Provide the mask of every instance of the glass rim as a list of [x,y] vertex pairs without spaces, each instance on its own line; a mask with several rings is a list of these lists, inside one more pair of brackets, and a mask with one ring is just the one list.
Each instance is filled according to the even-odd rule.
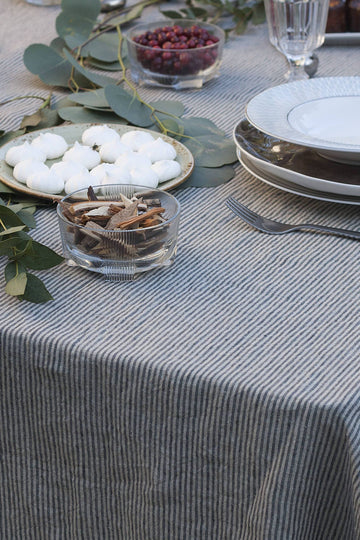
[[[131,28],[125,35],[127,41],[137,47],[147,50],[163,52],[169,52],[173,53],[180,52],[187,52],[200,51],[205,49],[208,50],[225,42],[225,31],[220,27],[211,23],[204,22],[197,19],[169,19],[171,20],[163,19],[165,20],[151,21],[148,23],[140,23]],[[200,47],[189,49],[158,49],[150,46],[137,43],[133,40],[134,32],[141,30],[139,29],[149,30],[149,26],[155,26],[153,27],[164,25],[164,23],[175,25],[176,24],[183,25],[188,23],[195,24],[198,26],[203,25],[214,30],[220,34],[220,36],[216,35],[216,37],[219,37],[219,41],[210,45],[205,45]]]
[[[146,186],[127,184],[106,184],[104,185],[99,185],[91,186],[94,190],[98,188],[109,188],[115,186],[124,186],[138,188],[144,190],[150,190],[159,192],[172,199],[176,206],[176,210],[173,216],[167,219],[163,222],[159,224],[148,227],[145,227],[141,229],[105,229],[101,232],[110,233],[114,233],[135,232],[141,230],[151,230],[161,228],[175,220],[179,216],[181,211],[181,207],[180,203],[176,197],[166,191],[155,188],[150,188]],[[63,215],[60,203],[64,202],[77,193],[85,193],[87,188],[82,188],[71,193],[62,198],[58,203],[56,208],[58,217],[67,224],[77,227],[80,229],[86,228],[84,225],[75,223],[69,220]]]

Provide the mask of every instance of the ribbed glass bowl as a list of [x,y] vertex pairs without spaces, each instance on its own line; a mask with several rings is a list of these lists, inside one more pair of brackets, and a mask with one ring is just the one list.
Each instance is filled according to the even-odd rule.
[[[224,31],[218,26],[200,21],[183,19],[170,20],[139,24],[132,28],[126,36],[127,40],[128,54],[132,78],[136,83],[154,86],[166,87],[175,89],[200,88],[208,81],[218,75],[225,38]],[[206,40],[201,39],[194,48],[178,49],[154,47],[144,43],[157,43],[156,37],[160,34],[166,34],[171,27],[178,26],[185,31],[195,26],[206,31],[210,38],[215,37],[218,41],[210,45],[206,45]],[[137,42],[144,34],[155,39],[141,39]],[[169,47],[172,39],[177,39],[173,35],[167,42]],[[177,42],[176,46],[181,46],[181,42]]]
[[93,186],[94,193],[99,201],[117,202],[122,201],[122,195],[130,199],[135,195],[141,195],[145,201],[153,201],[156,206],[161,206],[165,210],[162,216],[165,221],[157,225],[149,227],[110,230],[103,228],[90,228],[82,224],[71,221],[72,215],[68,212],[76,210],[81,202],[88,201],[87,190],[79,190],[63,198],[57,206],[58,221],[61,235],[64,255],[69,266],[78,266],[85,269],[102,274],[106,279],[116,281],[131,280],[141,273],[163,267],[171,265],[174,260],[177,249],[178,228],[180,217],[180,205],[176,198],[169,193],[158,189],[151,189],[142,186],[120,185]]

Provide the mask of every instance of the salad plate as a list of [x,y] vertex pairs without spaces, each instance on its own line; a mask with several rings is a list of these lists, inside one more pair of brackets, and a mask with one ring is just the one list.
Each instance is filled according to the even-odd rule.
[[245,169],[252,175],[261,181],[277,189],[300,196],[323,201],[327,202],[356,205],[360,205],[360,196],[351,196],[330,194],[301,186],[260,170],[244,156],[242,156],[239,148],[237,151],[238,159]]
[[251,99],[246,108],[246,115],[249,122],[262,132],[288,142],[313,148],[321,155],[331,160],[353,164],[360,164],[360,132],[358,127],[360,123],[360,77],[333,77],[297,81],[270,88]]
[[[44,130],[39,130],[14,138],[0,148],[0,181],[9,187],[24,194],[54,201],[60,200],[66,195],[65,192],[56,195],[40,191],[33,190],[15,179],[13,175],[13,168],[6,163],[4,158],[8,149],[14,146],[22,144],[26,141],[30,142],[34,139],[41,133],[51,133],[63,136],[68,144],[71,145],[80,140],[83,132],[90,127],[97,124],[84,123],[58,126]],[[181,167],[181,172],[177,177],[159,184],[159,189],[166,191],[174,188],[183,183],[190,175],[194,167],[194,159],[190,151],[180,142],[172,138],[155,131],[119,124],[107,124],[107,126],[117,131],[121,135],[129,131],[140,130],[152,134],[154,138],[160,137],[166,142],[173,145],[177,153],[176,158]],[[49,166],[62,159],[47,160],[46,163]]]
[[234,128],[233,137],[241,155],[257,167],[260,171],[274,175],[281,179],[288,181],[303,187],[326,193],[349,196],[360,196],[360,171],[358,166],[333,162],[320,156],[315,150],[283,141],[263,133],[250,124],[247,120],[243,119]]

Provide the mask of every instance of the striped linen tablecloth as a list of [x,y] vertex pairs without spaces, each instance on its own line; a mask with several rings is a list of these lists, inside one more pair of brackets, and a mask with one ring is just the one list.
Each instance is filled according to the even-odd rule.
[[[43,305],[21,303],[7,296],[0,286],[1,305],[0,412],[0,538],[4,540],[108,540],[354,540],[360,538],[359,474],[360,468],[359,310],[359,242],[338,237],[299,233],[279,237],[260,234],[230,214],[223,201],[231,193],[257,211],[279,220],[316,222],[346,228],[360,229],[359,207],[313,200],[277,190],[253,178],[238,164],[235,179],[224,185],[210,189],[180,188],[174,191],[182,206],[178,257],[173,268],[146,275],[132,283],[109,283],[88,272],[63,265],[41,275],[56,301]],[[226,42],[221,77],[200,91],[143,90],[144,98],[177,98],[186,105],[186,115],[210,117],[230,136],[235,123],[242,118],[247,101],[261,90],[283,82],[285,59],[270,46],[264,24]],[[55,36],[54,23],[59,7],[39,8],[19,0],[2,0],[0,27],[0,101],[27,94],[47,96],[50,90],[22,66],[24,47],[35,42],[49,43]],[[324,47],[318,51],[320,62],[318,76],[360,75],[359,47]],[[38,211],[35,238],[61,252],[54,208]],[[35,104],[27,100],[12,102],[0,108],[1,129],[14,129]],[[157,17],[156,7],[149,14]]]

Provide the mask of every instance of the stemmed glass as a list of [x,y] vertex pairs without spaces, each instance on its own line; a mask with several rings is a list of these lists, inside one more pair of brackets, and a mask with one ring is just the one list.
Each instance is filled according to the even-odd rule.
[[324,42],[329,3],[329,0],[265,0],[266,15],[268,23],[270,41],[281,53],[285,55],[289,63],[289,71],[286,77],[288,81],[308,78],[308,74],[305,68],[306,61],[313,54],[314,50],[320,47]]

